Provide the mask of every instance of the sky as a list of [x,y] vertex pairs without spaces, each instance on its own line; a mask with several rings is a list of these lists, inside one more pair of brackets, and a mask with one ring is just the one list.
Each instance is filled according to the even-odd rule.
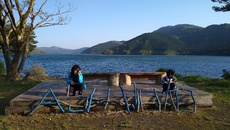
[[[77,9],[73,12],[67,15],[72,18],[69,24],[60,26],[53,26],[45,28],[39,28],[35,31],[37,38],[34,40],[38,41],[37,47],[50,47],[55,46],[68,49],[79,49],[83,47],[91,47],[101,43],[103,43],[114,40],[119,41],[127,41],[136,37],[144,33],[152,32],[162,27],[169,26],[173,26],[179,24],[190,24],[202,27],[206,27],[213,24],[218,24],[230,23],[230,12],[216,12],[212,10],[212,6],[220,6],[220,3],[214,3],[210,0],[64,0],[66,1],[61,1],[63,5],[68,5],[69,2]],[[56,0],[50,0],[43,9],[53,12],[55,8],[54,4]]]

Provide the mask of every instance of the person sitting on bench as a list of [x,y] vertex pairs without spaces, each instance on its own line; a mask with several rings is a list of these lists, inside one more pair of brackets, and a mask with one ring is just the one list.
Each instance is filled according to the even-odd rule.
[[162,90],[163,93],[167,91],[168,89],[168,85],[170,85],[169,88],[169,90],[173,90],[175,88],[175,84],[177,81],[177,79],[174,75],[174,71],[172,69],[168,69],[166,73],[166,77],[165,75],[162,79],[162,83],[163,91]]
[[67,78],[66,81],[68,85],[69,83],[70,87],[73,87],[73,96],[77,95],[76,94],[76,91],[78,91],[78,95],[82,95],[83,88],[85,84],[84,85],[83,75],[81,71],[82,71],[79,65],[75,64],[77,65],[75,65],[71,68],[71,72],[69,73]]

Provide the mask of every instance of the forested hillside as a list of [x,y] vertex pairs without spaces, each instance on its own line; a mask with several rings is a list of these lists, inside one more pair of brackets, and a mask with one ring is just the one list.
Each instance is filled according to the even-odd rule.
[[185,24],[163,27],[151,33],[146,33],[136,37],[130,40],[119,46],[109,49],[114,54],[118,54],[151,55],[156,55],[160,54],[167,55],[223,55],[230,56],[230,24],[213,25],[207,26],[209,27],[203,28],[198,26]]
[[44,47],[39,49],[49,54],[106,54],[113,55],[111,54],[126,55],[217,55],[230,56],[230,24],[211,25],[205,28],[193,25],[185,24],[178,24],[180,25],[162,27],[154,31],[149,33],[145,33],[138,36],[127,41],[111,41],[103,43],[98,44],[94,46],[87,48],[82,48],[73,50],[56,47],[50,47],[48,48]]
[[230,24],[224,24],[220,25],[211,25],[205,28],[197,27],[199,26],[187,25],[178,25],[169,27],[161,28],[155,31],[156,32],[172,35],[177,36],[181,39],[180,40],[186,43],[186,50],[190,53],[188,54],[203,55],[230,55],[230,50],[229,52],[230,46],[230,36],[229,38],[230,32]]
[[149,33],[143,34],[127,42],[122,45],[116,47],[111,50],[115,53],[113,54],[127,54],[142,55],[161,54],[166,54],[164,53],[171,54],[177,54],[179,51],[181,54],[185,45],[185,44],[176,37],[165,34],[161,34],[156,32],[152,33]]
[[37,49],[43,51],[44,53],[51,54],[82,54],[80,53],[86,49],[88,48],[86,47],[85,47],[77,49],[67,49],[54,46],[50,47],[37,47]]
[[98,44],[83,51],[82,54],[102,54],[106,53],[107,54],[112,54],[107,50],[110,48],[112,48],[120,45],[125,42],[123,41],[108,41],[110,42],[102,43]]

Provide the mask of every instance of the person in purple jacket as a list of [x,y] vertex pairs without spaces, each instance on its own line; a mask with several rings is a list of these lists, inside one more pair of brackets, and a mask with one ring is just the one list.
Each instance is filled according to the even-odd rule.
[[75,65],[71,68],[71,72],[69,73],[67,78],[66,81],[68,85],[69,83],[70,87],[73,87],[73,95],[74,97],[76,95],[76,91],[78,91],[78,95],[82,95],[83,88],[85,84],[84,83],[82,71],[79,65],[75,64],[77,65]]
[[161,92],[166,92],[169,88],[169,90],[173,90],[175,87],[176,82],[177,84],[177,79],[174,75],[174,70],[170,69],[168,69],[166,73],[166,77],[165,75],[162,79],[162,83],[163,91]]

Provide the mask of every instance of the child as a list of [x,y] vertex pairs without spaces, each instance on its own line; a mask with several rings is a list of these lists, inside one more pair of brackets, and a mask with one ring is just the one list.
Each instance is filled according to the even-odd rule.
[[73,96],[75,96],[76,91],[78,91],[78,95],[82,95],[82,93],[84,85],[83,78],[83,74],[81,73],[81,69],[79,65],[74,65],[71,70],[71,71],[68,76],[66,80],[67,84],[70,84],[71,87],[73,87]]
[[[172,69],[168,69],[166,73],[166,77],[165,75],[162,79],[162,83],[163,91],[161,92],[166,92],[169,88],[169,90],[173,90],[175,88],[175,84],[177,81],[176,77],[174,75],[174,71]],[[169,83],[170,85],[168,89],[168,87]]]

